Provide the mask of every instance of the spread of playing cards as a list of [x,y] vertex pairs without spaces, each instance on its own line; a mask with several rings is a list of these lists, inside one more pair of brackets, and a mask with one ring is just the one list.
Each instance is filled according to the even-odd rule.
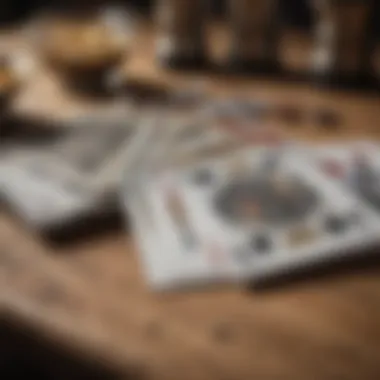
[[260,101],[236,98],[218,100],[202,98],[202,106],[191,100],[191,105],[180,112],[168,112],[169,105],[155,107],[151,105],[142,114],[141,105],[102,116],[87,116],[66,121],[66,132],[46,146],[8,147],[2,151],[0,166],[0,192],[3,203],[36,232],[53,240],[82,225],[88,226],[97,221],[106,226],[114,215],[121,215],[137,245],[141,271],[150,287],[155,290],[166,290],[224,283],[259,283],[348,258],[360,257],[380,243],[380,150],[377,144],[365,141],[313,145],[291,138],[273,124],[263,122],[270,113],[287,116],[295,113]]
[[380,380],[380,0],[214,0],[30,1],[0,0],[0,162],[0,380],[36,378],[42,380],[122,380]]

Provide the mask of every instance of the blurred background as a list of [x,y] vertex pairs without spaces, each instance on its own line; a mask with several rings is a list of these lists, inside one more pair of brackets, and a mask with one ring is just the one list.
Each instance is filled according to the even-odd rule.
[[[31,0],[27,1],[17,0],[3,0],[1,3],[1,19],[5,22],[16,22],[28,17],[33,14],[36,10],[43,9],[42,7],[60,5],[72,6],[87,5],[92,6],[95,4],[110,3],[110,1],[104,0],[88,0],[76,1],[70,0],[66,1],[50,0]],[[298,28],[310,28],[312,23],[312,14],[310,8],[310,2],[307,0],[288,0],[282,2],[281,9],[284,22],[290,26]],[[146,14],[151,12],[153,0],[125,0],[117,2],[120,4],[127,4],[137,9]],[[225,13],[226,2],[218,0],[209,0],[214,14],[222,17]],[[380,22],[375,21],[380,19],[379,13],[380,4],[377,4],[377,11],[375,16],[374,14],[373,32],[376,37],[380,39]]]

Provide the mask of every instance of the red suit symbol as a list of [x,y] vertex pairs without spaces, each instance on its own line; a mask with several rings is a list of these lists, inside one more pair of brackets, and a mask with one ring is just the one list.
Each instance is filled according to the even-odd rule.
[[343,164],[342,165],[339,161],[332,159],[327,159],[322,161],[321,166],[324,173],[331,177],[335,179],[343,179],[346,175],[346,170]]
[[183,198],[178,190],[175,186],[168,186],[165,196],[167,210],[169,214],[177,228],[183,244],[189,249],[193,249],[196,244],[196,238],[194,233],[191,227],[188,217],[188,213]]

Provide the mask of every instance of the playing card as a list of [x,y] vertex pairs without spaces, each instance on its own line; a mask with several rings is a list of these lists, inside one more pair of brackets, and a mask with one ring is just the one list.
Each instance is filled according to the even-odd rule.
[[156,227],[162,243],[161,253],[154,249],[154,244],[143,253],[151,282],[156,287],[171,287],[187,283],[222,280],[242,280],[251,279],[258,281],[301,269],[307,266],[324,263],[344,256],[360,254],[361,250],[379,241],[380,221],[377,215],[349,192],[329,179],[318,168],[287,145],[266,146],[262,144],[238,151],[234,154],[202,162],[179,169],[165,172],[150,187],[151,210],[158,222]]
[[118,213],[118,191],[124,172],[128,172],[128,167],[133,167],[134,161],[141,152],[141,147],[147,136],[144,128],[139,128],[138,121],[129,115],[117,115],[117,117],[88,119],[83,119],[71,133],[58,143],[41,152],[37,149],[10,154],[2,161],[0,171],[2,177],[6,179],[3,184],[3,191],[5,199],[21,218],[38,230],[50,237],[59,235],[84,220],[106,217]]
[[[132,216],[132,223],[135,227],[137,240],[141,253],[143,263],[149,284],[155,289],[167,289],[211,283],[240,280],[242,276],[239,264],[231,253],[230,244],[219,230],[209,235],[210,227],[213,223],[209,224],[210,216],[206,215],[204,204],[194,197],[189,189],[202,189],[209,192],[214,181],[215,172],[213,167],[209,165],[210,157],[200,159],[164,168],[151,177],[148,186],[140,186],[138,191],[132,192],[135,196],[125,196],[126,205]],[[228,171],[231,176],[249,175],[249,168],[243,160],[234,158],[234,154],[231,152],[227,155],[214,156],[213,160],[223,160],[228,161]],[[269,144],[259,140],[250,149],[263,149]],[[277,152],[283,149],[276,143],[272,143],[270,148]],[[272,165],[269,158],[267,164]],[[138,200],[134,201],[137,196]]]

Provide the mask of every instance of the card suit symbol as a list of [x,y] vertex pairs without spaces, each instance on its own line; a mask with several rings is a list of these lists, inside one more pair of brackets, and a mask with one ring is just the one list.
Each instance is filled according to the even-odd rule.
[[188,213],[187,208],[181,193],[177,187],[172,184],[168,184],[165,189],[165,201],[168,212],[173,221],[176,225],[178,232],[184,245],[191,251],[197,244],[197,240],[194,232],[190,224],[188,217]]
[[332,159],[327,159],[322,161],[321,165],[323,172],[329,176],[329,177],[337,179],[341,179],[345,177],[346,173],[346,169],[345,169],[344,165],[337,161]]
[[271,251],[273,246],[273,242],[271,236],[266,234],[261,233],[257,235],[256,235],[251,239],[250,246],[254,253],[261,255],[265,254],[269,254]]
[[336,215],[333,214],[326,217],[325,223],[325,227],[327,231],[333,234],[340,234],[344,233],[349,225],[349,220],[346,218],[342,216]]

